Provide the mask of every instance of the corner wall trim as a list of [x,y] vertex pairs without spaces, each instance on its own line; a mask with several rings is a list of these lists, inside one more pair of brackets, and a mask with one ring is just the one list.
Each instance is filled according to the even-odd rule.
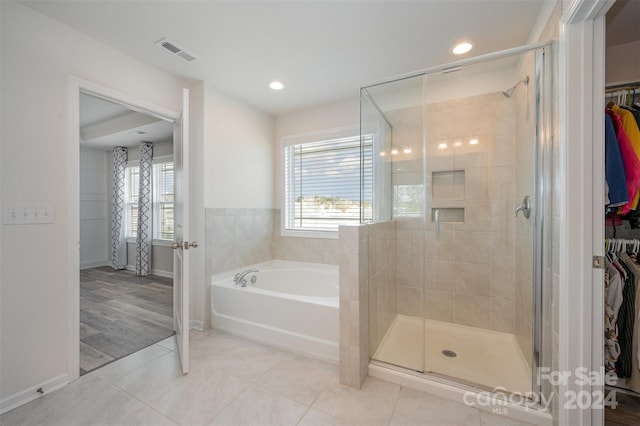
[[102,261],[98,261],[83,263],[80,264],[80,269],[87,269],[105,266],[109,266],[110,265],[110,261],[106,260]]
[[[40,383],[8,397],[0,401],[0,415],[34,400],[53,391],[68,385],[68,375],[65,373],[44,382]],[[42,394],[38,393],[38,388],[43,390]]]
[[[168,278],[172,278],[174,277],[173,272],[168,271],[164,271],[156,269],[151,269],[151,274],[159,276]],[[133,265],[127,265],[126,270],[135,272],[136,270],[135,266]]]
[[204,323],[203,321],[199,320],[191,319],[190,322],[190,328],[199,331],[203,331],[205,330]]

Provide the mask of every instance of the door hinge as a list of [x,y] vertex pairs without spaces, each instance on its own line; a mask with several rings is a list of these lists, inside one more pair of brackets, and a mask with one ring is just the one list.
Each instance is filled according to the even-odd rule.
[[596,269],[604,269],[604,257],[602,256],[593,256],[592,267]]

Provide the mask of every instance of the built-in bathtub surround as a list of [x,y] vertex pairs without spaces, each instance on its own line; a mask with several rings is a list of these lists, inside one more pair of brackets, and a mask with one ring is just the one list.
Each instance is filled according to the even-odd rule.
[[281,236],[281,209],[274,209],[274,258],[302,262],[307,262],[338,265],[339,243],[338,238],[319,238]]
[[301,237],[282,237],[280,231],[280,209],[216,208],[206,208],[206,231],[206,254],[207,276],[227,271],[251,264],[277,259],[337,265],[338,261],[338,239],[313,238]]
[[[216,274],[273,259],[273,233],[274,209],[205,208],[205,277],[209,278]],[[205,309],[205,327],[210,324],[210,309]],[[210,286],[206,284],[205,289],[207,300],[210,300]]]
[[367,376],[369,363],[369,259],[368,225],[360,226],[340,226],[339,231],[340,257],[339,265],[340,285],[340,383],[344,385],[359,389]]
[[[212,323],[215,328],[258,341],[306,355],[338,363],[339,324],[338,269],[337,265],[325,265],[310,263],[275,260],[247,266],[226,273],[215,275],[211,278],[211,299]],[[236,277],[239,273],[244,273],[245,281],[238,286]]]
[[[246,266],[276,259],[334,265],[338,265],[338,239],[298,237],[282,237],[280,230],[280,209],[254,208],[205,208],[205,276],[209,277]],[[210,299],[210,286],[206,285],[206,298]],[[210,319],[209,310],[207,310],[205,323],[208,324]]]
[[258,263],[273,259],[273,242],[274,232],[273,225],[275,210],[271,209],[253,209],[210,208],[206,210],[206,246],[205,261],[207,266],[212,269],[205,275],[209,277],[213,274],[231,270],[247,265]]

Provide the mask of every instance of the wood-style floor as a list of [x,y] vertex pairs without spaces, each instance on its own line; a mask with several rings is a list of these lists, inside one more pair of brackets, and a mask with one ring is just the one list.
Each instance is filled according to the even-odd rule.
[[152,275],[138,278],[133,272],[122,270],[117,272],[109,266],[80,270],[80,371],[81,375],[160,341],[174,334],[173,327],[173,279]]
[[605,426],[617,426],[640,425],[640,398],[618,392],[617,391],[616,396],[617,405],[615,409],[607,408],[605,412]]

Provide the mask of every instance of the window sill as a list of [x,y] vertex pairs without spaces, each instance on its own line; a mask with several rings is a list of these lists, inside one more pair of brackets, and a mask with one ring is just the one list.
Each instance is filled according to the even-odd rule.
[[[152,242],[152,246],[156,246],[171,247],[174,241],[170,240],[164,240],[154,239]],[[135,237],[129,237],[126,239],[127,243],[134,244],[138,243],[137,242]]]
[[281,236],[286,237],[310,238],[325,239],[339,239],[339,231],[325,231],[303,230],[293,230],[285,229],[281,231]]

